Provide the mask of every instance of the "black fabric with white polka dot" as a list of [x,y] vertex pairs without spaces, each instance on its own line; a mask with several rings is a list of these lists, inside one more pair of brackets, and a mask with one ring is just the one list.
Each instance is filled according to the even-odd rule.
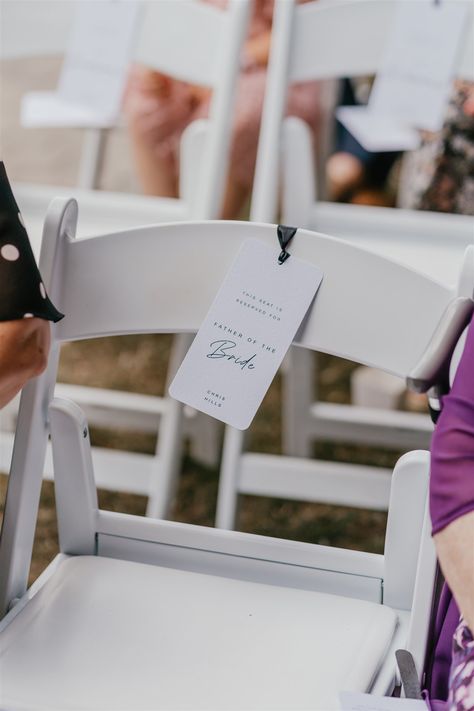
[[0,322],[25,318],[38,317],[56,322],[64,317],[54,306],[48,297],[35,260],[21,214],[12,192],[3,162],[0,162]]

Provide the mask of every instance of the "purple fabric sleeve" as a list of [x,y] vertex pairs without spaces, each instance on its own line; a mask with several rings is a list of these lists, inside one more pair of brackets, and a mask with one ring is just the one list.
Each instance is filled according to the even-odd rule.
[[430,508],[433,533],[437,533],[460,516],[474,510],[474,324],[472,317],[464,349],[451,390],[443,400],[443,408],[433,436],[431,451]]

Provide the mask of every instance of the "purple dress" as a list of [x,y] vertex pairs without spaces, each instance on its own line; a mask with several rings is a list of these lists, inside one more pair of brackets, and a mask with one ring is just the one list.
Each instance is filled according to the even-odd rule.
[[[465,346],[450,393],[443,400],[443,408],[433,437],[431,451],[430,508],[433,532],[437,533],[458,518],[474,510],[474,316],[470,325]],[[431,699],[440,699],[443,703],[432,702],[432,709],[448,709],[452,711],[472,711],[474,707],[474,641],[471,631],[460,616],[456,603],[449,589],[445,586],[441,595],[435,627],[435,646],[432,665],[428,675],[428,691]]]

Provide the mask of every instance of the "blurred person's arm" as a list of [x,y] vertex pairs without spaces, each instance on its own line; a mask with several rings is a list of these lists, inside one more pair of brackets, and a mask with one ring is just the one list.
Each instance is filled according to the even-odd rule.
[[443,407],[433,436],[431,448],[430,508],[434,539],[441,567],[447,582],[470,629],[474,630],[474,321],[473,317],[451,390],[443,400]]
[[455,598],[459,608],[471,631],[474,630],[474,511],[458,518],[433,537],[435,544],[439,562],[444,576]]
[[0,408],[7,404],[23,387],[29,379],[40,375],[46,367],[50,343],[50,325],[48,321],[38,318],[29,318],[20,320],[0,322]]
[[266,67],[268,63],[271,41],[271,31],[267,30],[254,36],[247,40],[244,46],[243,57],[243,68],[252,67]]

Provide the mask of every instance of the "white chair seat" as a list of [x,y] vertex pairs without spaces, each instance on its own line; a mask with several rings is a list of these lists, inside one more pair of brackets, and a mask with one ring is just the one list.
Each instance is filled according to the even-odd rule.
[[[392,640],[398,618],[393,610],[379,604],[296,589],[275,586],[102,557],[80,556],[61,560],[54,574],[3,631],[0,653],[0,706],[12,710],[33,708],[66,711],[70,709],[148,709],[338,709],[337,690],[368,690]],[[339,659],[338,664],[323,663],[329,659]]]

